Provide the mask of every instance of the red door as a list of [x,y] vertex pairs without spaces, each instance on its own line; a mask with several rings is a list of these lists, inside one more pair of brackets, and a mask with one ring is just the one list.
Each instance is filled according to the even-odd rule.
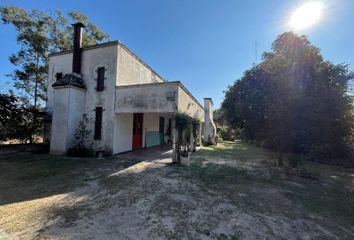
[[142,147],[142,132],[143,124],[143,114],[141,113],[134,113],[133,120],[133,141],[132,146],[133,150],[136,149],[138,149]]

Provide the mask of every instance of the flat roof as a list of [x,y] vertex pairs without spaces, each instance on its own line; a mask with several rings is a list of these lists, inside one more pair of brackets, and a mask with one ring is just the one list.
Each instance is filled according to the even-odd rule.
[[[164,81],[165,82],[159,83],[155,83],[139,84],[131,85],[115,86],[120,88],[127,87],[133,87],[139,85],[147,85],[162,84],[166,83],[173,84],[178,84],[202,109],[203,107],[199,102],[190,92],[180,81],[168,81],[166,80],[162,77],[154,70],[148,65],[140,58],[127,47],[124,44],[117,40],[113,41],[111,41],[90,46],[84,47],[83,46],[82,51],[87,51],[93,49],[111,46],[118,45],[125,49],[129,54],[135,58],[146,67],[150,70],[156,75]],[[49,54],[49,57],[59,56],[60,55],[70,54],[74,51],[72,50],[65,50],[63,51]]]
[[[117,40],[113,41],[107,42],[106,43],[102,43],[90,46],[84,47],[83,46],[82,51],[86,51],[94,49],[112,46],[118,45],[123,48],[133,57],[146,67],[152,72],[164,81],[167,82],[164,78],[153,69],[140,58],[127,47],[124,44]],[[70,54],[74,51],[72,49],[70,50],[66,50],[49,54],[49,57],[59,56],[61,55]]]

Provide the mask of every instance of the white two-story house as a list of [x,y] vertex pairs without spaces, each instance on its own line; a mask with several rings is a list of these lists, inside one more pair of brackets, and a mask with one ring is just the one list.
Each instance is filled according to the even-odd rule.
[[93,46],[82,48],[81,43],[82,28],[84,27],[80,22],[74,25],[74,50],[59,52],[50,55],[49,64],[47,99],[47,111],[51,115],[50,140],[50,153],[55,154],[65,154],[74,143],[74,133],[83,114],[87,114],[91,120],[89,128],[93,130],[90,137],[90,144],[95,151],[100,151],[110,154],[115,154],[141,148],[150,147],[162,144],[171,143],[173,139],[173,117],[176,112],[184,112],[191,116],[207,123],[204,128],[204,139],[207,141],[215,137],[215,126],[212,120],[212,102],[209,97],[204,100],[205,109],[187,89],[179,81],[169,82],[164,79],[119,41],[114,41]]

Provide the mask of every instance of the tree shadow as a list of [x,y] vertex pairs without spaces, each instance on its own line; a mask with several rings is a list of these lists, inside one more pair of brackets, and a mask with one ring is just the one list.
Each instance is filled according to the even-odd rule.
[[103,178],[113,173],[121,171],[143,161],[151,161],[158,156],[169,157],[169,154],[164,154],[165,148],[160,148],[149,152],[149,149],[101,159],[93,158],[78,158],[58,156],[54,156],[46,154],[36,154],[24,152],[12,154],[2,154],[0,157],[0,206],[7,204],[15,203],[48,197],[54,195],[72,192],[79,188],[86,186],[89,181]]

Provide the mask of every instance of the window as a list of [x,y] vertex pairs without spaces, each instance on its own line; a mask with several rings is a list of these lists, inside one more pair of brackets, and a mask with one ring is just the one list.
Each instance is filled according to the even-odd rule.
[[95,117],[95,124],[94,139],[96,140],[100,140],[101,138],[102,122],[103,108],[101,107],[96,107],[95,114],[96,112]]
[[61,72],[59,72],[55,74],[56,81],[60,80],[61,78],[62,80],[63,74],[62,72]]
[[99,67],[97,70],[97,91],[103,91],[104,89],[104,85],[105,71],[105,67]]

